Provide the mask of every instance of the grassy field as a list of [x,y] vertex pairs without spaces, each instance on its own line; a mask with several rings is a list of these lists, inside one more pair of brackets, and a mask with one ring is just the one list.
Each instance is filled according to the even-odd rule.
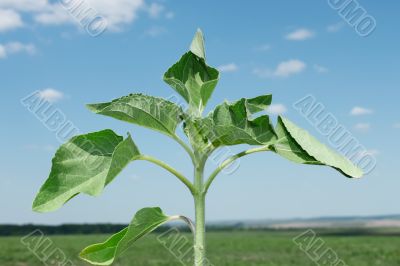
[[[276,265],[295,266],[318,265],[291,240],[299,233],[283,232],[212,232],[207,234],[208,242],[208,256],[211,263],[216,266],[224,265],[228,266]],[[319,254],[330,247],[345,263],[339,265],[372,266],[382,265],[387,266],[400,266],[400,237],[390,236],[333,236],[323,235],[319,236],[324,243],[322,248],[315,253]],[[127,251],[113,265],[159,265],[170,266],[182,265],[178,257],[186,252],[190,252],[188,256],[182,255],[184,259],[191,258],[189,244],[184,245],[184,239],[191,239],[189,234],[180,235],[180,243],[174,246],[173,241],[177,241],[176,235],[171,234],[162,236],[153,234],[138,242]],[[76,257],[82,248],[90,244],[104,241],[107,236],[101,235],[94,235],[86,236],[79,235],[75,236],[50,236],[36,252],[39,257],[47,255],[58,247],[72,263],[65,266],[78,265],[89,265]],[[23,245],[19,237],[1,237],[0,242],[0,266],[28,266],[45,265],[27,246],[33,247],[40,238],[28,238]],[[52,259],[45,260],[48,265],[52,265]],[[44,250],[45,245],[50,245],[48,249]],[[190,265],[187,260],[185,265]],[[45,241],[44,237],[39,241]]]

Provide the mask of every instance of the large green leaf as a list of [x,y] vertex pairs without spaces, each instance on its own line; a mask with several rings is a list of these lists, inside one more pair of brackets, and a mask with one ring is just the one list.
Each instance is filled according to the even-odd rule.
[[205,62],[204,40],[201,31],[198,31],[192,41],[191,50],[183,55],[180,60],[167,70],[167,71],[164,75],[164,81],[168,84],[186,100],[189,104],[189,111],[192,116],[200,116],[218,82],[219,77],[219,73],[217,69],[208,66]]
[[164,99],[140,94],[130,94],[130,95],[116,99],[110,102],[105,103],[91,104],[87,105],[90,110],[98,114],[109,116],[120,120],[140,125],[160,132],[170,136],[174,135],[177,126],[181,121],[182,109],[177,105]]
[[326,165],[334,168],[349,177],[360,178],[364,173],[348,159],[327,147],[312,136],[305,130],[300,128],[286,118],[278,117],[278,123],[276,129],[276,133],[279,137],[271,147],[273,151],[286,158],[294,162],[306,164]]
[[248,144],[251,145],[264,145],[275,140],[276,137],[268,115],[262,115],[254,118],[253,116],[258,113],[267,109],[270,104],[272,99],[272,95],[264,95],[258,97],[247,99],[243,98],[233,103],[225,102],[219,105],[206,117],[199,121],[195,121],[196,128],[200,135],[204,135],[207,139],[215,147],[226,145]]
[[[91,264],[98,265],[111,265],[117,257],[131,246],[136,241],[165,223],[173,219],[173,217],[164,215],[160,208],[156,207],[154,208],[145,208],[138,211],[135,215],[129,226],[121,231],[115,234],[102,243],[92,245],[86,248],[80,253],[80,257]],[[131,265],[136,265],[133,261]]]
[[57,151],[52,161],[52,168],[49,177],[41,188],[33,203],[33,210],[40,212],[46,212],[55,210],[59,208],[70,199],[79,193],[83,193],[95,196],[99,195],[107,184],[112,181],[121,170],[132,160],[140,156],[139,151],[129,135],[125,140],[116,134],[111,130],[104,130],[102,131],[76,136],[60,147]]

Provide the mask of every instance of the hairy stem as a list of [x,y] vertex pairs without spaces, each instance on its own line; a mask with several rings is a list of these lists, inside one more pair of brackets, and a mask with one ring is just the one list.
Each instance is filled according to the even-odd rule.
[[195,225],[194,248],[194,266],[204,266],[206,258],[205,241],[205,193],[203,193],[204,180],[203,180],[205,160],[202,158],[196,159],[195,164],[194,182],[195,192],[193,195],[194,196],[195,210]]
[[207,180],[204,186],[204,193],[208,193],[207,192],[211,184],[218,174],[224,169],[236,160],[242,157],[253,153],[266,151],[270,150],[268,146],[264,146],[260,147],[254,148],[244,151],[232,156],[221,163],[211,174]]
[[186,185],[191,192],[193,194],[195,191],[195,189],[193,185],[185,176],[180,173],[175,169],[164,162],[157,159],[151,156],[146,155],[142,155],[137,159],[139,160],[143,160],[151,162],[163,168],[171,173],[177,177],[180,181]]
[[194,247],[194,266],[204,266],[206,258],[205,241],[205,195],[203,194],[201,195],[197,195],[194,200],[195,202],[195,218],[196,222],[195,226]]

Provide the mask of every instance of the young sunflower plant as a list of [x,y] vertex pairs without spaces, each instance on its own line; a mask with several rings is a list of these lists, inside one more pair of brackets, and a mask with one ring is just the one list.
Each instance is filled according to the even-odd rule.
[[[239,158],[258,152],[273,152],[293,162],[312,165],[323,165],[332,167],[347,177],[357,178],[362,176],[362,171],[348,160],[319,142],[313,137],[286,118],[278,117],[276,127],[272,126],[269,116],[263,113],[271,103],[272,95],[263,95],[253,98],[243,98],[234,102],[223,102],[207,115],[201,115],[219,80],[219,72],[214,68],[207,65],[202,32],[198,29],[188,51],[164,74],[164,81],[174,89],[187,103],[185,110],[179,105],[161,98],[139,94],[132,94],[107,102],[87,105],[88,109],[97,114],[103,115],[158,131],[175,140],[188,154],[193,164],[193,177],[189,179],[171,166],[151,156],[142,154],[130,136],[123,137],[108,129],[96,132],[75,136],[66,143],[60,146],[53,159],[50,175],[41,188],[33,203],[33,210],[39,212],[47,212],[56,210],[80,193],[96,196],[102,193],[103,189],[130,163],[137,160],[146,160],[167,170],[179,179],[194,197],[195,219],[193,224],[189,218],[180,215],[168,216],[158,207],[143,208],[136,213],[128,227],[113,235],[102,243],[92,245],[84,249],[80,254],[81,258],[94,265],[110,265],[133,243],[163,224],[173,220],[181,219],[189,225],[194,235],[194,266],[203,266],[209,263],[206,257],[205,224],[205,199],[210,186],[219,173]],[[252,147],[225,160],[208,176],[203,175],[207,160],[217,148],[239,144],[246,144]],[[182,140],[176,132],[180,124],[188,140]]]

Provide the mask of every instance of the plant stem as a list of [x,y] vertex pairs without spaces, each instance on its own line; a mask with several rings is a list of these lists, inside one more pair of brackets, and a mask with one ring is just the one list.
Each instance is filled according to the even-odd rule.
[[196,222],[195,226],[194,247],[194,265],[197,266],[203,266],[205,262],[206,257],[205,242],[205,195],[200,195],[195,197],[195,218]]
[[187,224],[194,236],[195,232],[195,226],[191,219],[185,216],[179,215],[175,215],[177,216],[170,216],[170,220],[172,221],[173,220],[181,220]]
[[207,192],[211,184],[215,178],[222,170],[228,166],[233,162],[238,159],[246,155],[247,155],[258,152],[267,151],[269,150],[269,146],[263,146],[255,148],[254,148],[244,151],[232,156],[221,163],[209,177],[204,186],[204,193],[208,193]]
[[181,138],[176,135],[175,136],[174,134],[173,139],[176,141],[183,147],[190,157],[193,163],[195,162],[195,158],[194,154],[192,150]]
[[180,181],[186,185],[191,192],[193,194],[195,191],[195,189],[193,185],[185,176],[180,173],[175,169],[164,162],[157,159],[151,156],[146,155],[142,155],[136,160],[145,160],[153,163],[163,168],[171,173],[177,177]]
[[195,170],[194,181],[195,193],[193,194],[194,198],[195,208],[195,224],[194,247],[194,266],[204,266],[206,258],[205,235],[205,193],[203,193],[203,186],[204,180],[203,180],[205,160],[201,159],[195,161]]

